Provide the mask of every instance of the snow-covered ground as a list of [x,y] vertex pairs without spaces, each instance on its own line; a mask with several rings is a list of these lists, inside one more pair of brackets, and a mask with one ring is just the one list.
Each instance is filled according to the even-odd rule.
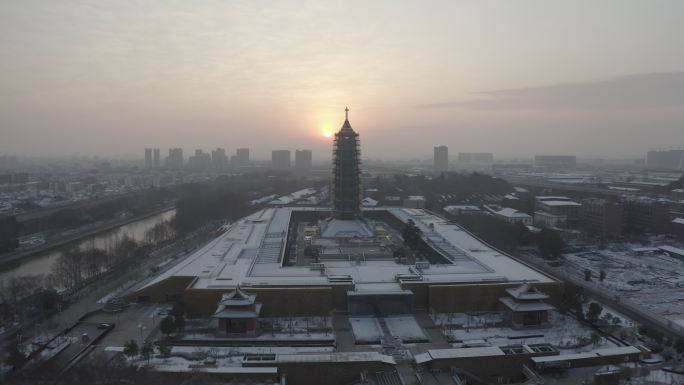
[[[450,340],[455,341],[454,346],[460,347],[476,345],[499,346],[525,344],[535,344],[548,343],[565,353],[588,351],[597,348],[615,347],[615,344],[603,338],[595,345],[591,342],[591,336],[594,331],[571,317],[555,312],[550,312],[550,326],[546,328],[528,329],[514,329],[506,327],[485,327],[483,322],[476,322],[464,323],[463,320],[477,318],[473,316],[468,317],[464,314],[435,314],[431,316],[435,323],[444,327],[443,332]],[[488,313],[477,319],[496,320],[495,313]],[[454,323],[447,323],[450,319]]]
[[[177,346],[172,348],[171,354],[168,358],[156,355],[150,359],[149,366],[157,370],[178,372],[199,370],[203,371],[221,373],[238,373],[242,371],[259,370],[259,368],[242,368],[242,364],[245,354],[301,354],[330,353],[334,352],[334,347],[195,347]],[[142,366],[149,365],[145,359],[136,358],[130,362]],[[104,350],[117,351],[121,347],[108,347]]]
[[413,315],[394,315],[381,318],[377,318],[372,316],[354,317],[349,318],[356,343],[359,344],[380,343],[385,334],[380,323],[384,322],[390,334],[405,343],[416,342],[423,342],[429,340],[415,319]]
[[489,327],[494,326],[503,322],[503,316],[501,312],[481,312],[476,314],[456,313],[441,313],[431,314],[431,317],[436,325],[447,325],[457,327]]
[[[570,274],[583,275],[586,269],[592,271],[593,283],[614,293],[617,300],[628,300],[655,314],[660,315],[672,321],[684,326],[684,261],[671,257],[664,252],[658,251],[639,253],[632,251],[643,246],[639,244],[614,244],[600,250],[596,248],[590,248],[585,251],[565,254],[567,262],[562,266],[563,270]],[[602,281],[598,280],[601,269],[606,272],[606,278]]]
[[[245,338],[268,341],[267,340],[281,341],[290,340],[317,340],[334,341],[334,333],[332,329],[332,321],[331,317],[284,317],[282,318],[265,318],[258,320],[262,331],[258,336],[245,336]],[[185,331],[182,336],[183,340],[202,340],[236,338],[235,336],[229,336],[223,335],[216,330],[216,326],[212,327],[209,319],[192,319],[187,321]]]

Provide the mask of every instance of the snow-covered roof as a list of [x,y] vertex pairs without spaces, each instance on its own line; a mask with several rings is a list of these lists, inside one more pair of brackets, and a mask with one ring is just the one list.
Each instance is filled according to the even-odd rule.
[[368,224],[364,221],[356,219],[332,219],[324,224],[321,229],[321,238],[340,238],[363,237],[369,237],[373,236],[373,231]]
[[237,288],[229,293],[223,294],[221,299],[218,304],[225,306],[248,306],[254,304],[256,296],[255,294],[247,294],[238,286]]
[[466,358],[481,357],[504,356],[505,354],[499,347],[489,346],[487,347],[459,348],[443,349],[431,349],[424,353],[415,355],[414,358],[417,364],[425,363],[433,360],[444,359],[451,359]]
[[[137,286],[134,291],[151,286],[173,277],[186,277],[190,289],[209,289],[230,291],[240,284],[243,288],[287,285],[328,287],[336,283],[329,277],[340,276],[348,277],[354,285],[377,285],[402,282],[403,277],[415,276],[416,272],[410,265],[400,264],[391,259],[385,260],[368,260],[361,264],[346,260],[325,260],[323,270],[313,270],[306,266],[283,266],[283,260],[292,212],[312,211],[325,212],[331,209],[319,207],[269,207],[254,213],[231,224],[224,233],[184,258],[165,266],[166,270]],[[552,278],[522,263],[484,243],[459,226],[426,210],[394,207],[365,208],[368,211],[385,211],[403,223],[412,220],[421,231],[425,241],[451,263],[434,264],[420,272],[421,282],[432,284],[449,283],[534,282],[555,282]],[[344,230],[335,224],[339,231]]]
[[518,287],[514,288],[509,288],[505,290],[511,295],[511,297],[521,300],[542,300],[550,298],[548,295],[539,291],[528,283],[524,283],[524,284]]
[[255,303],[256,294],[247,294],[238,286],[237,288],[229,293],[223,294],[221,299],[218,303],[217,309],[211,317],[218,318],[257,318],[261,309],[261,303]]
[[625,347],[617,347],[600,349],[596,349],[588,352],[565,354],[549,356],[533,357],[531,358],[534,363],[543,363],[564,361],[568,361],[598,357],[611,356],[615,356],[641,353],[641,350],[633,346],[627,346]]
[[506,217],[511,218],[531,218],[531,216],[525,213],[524,213],[512,208],[504,208],[496,212],[496,214]]
[[538,201],[571,201],[571,199],[569,197],[565,196],[537,196],[535,199]]
[[366,207],[372,207],[377,206],[378,202],[378,201],[372,198],[368,197],[367,197],[362,200],[362,205]]
[[632,251],[637,253],[648,252],[653,252],[660,251],[660,249],[656,247],[636,247],[638,248],[633,248],[631,249]]
[[394,365],[397,362],[390,356],[381,354],[377,352],[338,352],[334,353],[302,354],[277,354],[274,363],[296,363],[319,362],[381,362]]
[[551,310],[555,309],[553,306],[542,302],[517,302],[513,299],[508,297],[499,298],[499,301],[512,311],[518,312],[539,311]]
[[481,209],[477,206],[473,205],[449,205],[442,208],[446,211],[478,211]]
[[249,309],[243,310],[238,310],[227,308],[220,310],[214,313],[211,317],[214,318],[244,319],[249,319],[256,318],[259,316],[262,304],[256,304],[254,310]]
[[684,257],[684,249],[679,248],[667,245],[663,246],[659,246],[658,248],[663,251],[680,256]]
[[563,206],[581,206],[581,204],[577,202],[561,200],[544,200],[539,203],[541,203],[548,206],[558,207]]

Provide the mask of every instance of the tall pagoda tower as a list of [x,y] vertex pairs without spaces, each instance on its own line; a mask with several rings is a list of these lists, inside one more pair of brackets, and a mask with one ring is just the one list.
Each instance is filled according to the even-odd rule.
[[339,219],[355,219],[361,216],[360,150],[359,139],[359,135],[352,128],[348,119],[349,108],[345,108],[345,120],[343,126],[334,136],[333,153],[333,178],[331,191],[333,204],[333,217]]

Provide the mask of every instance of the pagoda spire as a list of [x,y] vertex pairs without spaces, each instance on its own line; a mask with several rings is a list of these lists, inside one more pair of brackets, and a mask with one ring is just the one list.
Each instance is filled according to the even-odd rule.
[[351,129],[351,126],[349,122],[348,117],[349,108],[347,107],[345,107],[345,119],[344,123],[342,127],[342,129]]

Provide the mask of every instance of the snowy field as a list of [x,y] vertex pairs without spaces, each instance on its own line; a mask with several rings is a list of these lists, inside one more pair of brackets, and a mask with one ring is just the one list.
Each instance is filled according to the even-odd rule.
[[[582,324],[572,317],[555,312],[550,312],[550,327],[534,329],[514,329],[506,327],[492,327],[474,323],[462,323],[463,319],[469,318],[464,314],[435,314],[431,316],[436,324],[443,326],[443,333],[453,342],[455,347],[474,346],[496,346],[549,343],[565,353],[583,352],[598,348],[616,347],[617,345],[603,338],[595,345],[591,342],[592,329]],[[490,320],[496,319],[495,313],[487,313],[484,318]],[[454,323],[447,323],[446,320],[458,320]]]
[[[684,326],[684,261],[669,256],[663,252],[644,253],[639,255],[631,250],[643,246],[634,244],[618,245],[610,245],[603,250],[593,249],[588,251],[565,254],[567,262],[561,268],[570,274],[583,275],[586,269],[592,270],[592,280],[596,285],[609,290],[615,294],[616,298],[626,299],[656,314],[660,315]],[[606,272],[606,278],[602,281],[598,280],[601,269]]]

